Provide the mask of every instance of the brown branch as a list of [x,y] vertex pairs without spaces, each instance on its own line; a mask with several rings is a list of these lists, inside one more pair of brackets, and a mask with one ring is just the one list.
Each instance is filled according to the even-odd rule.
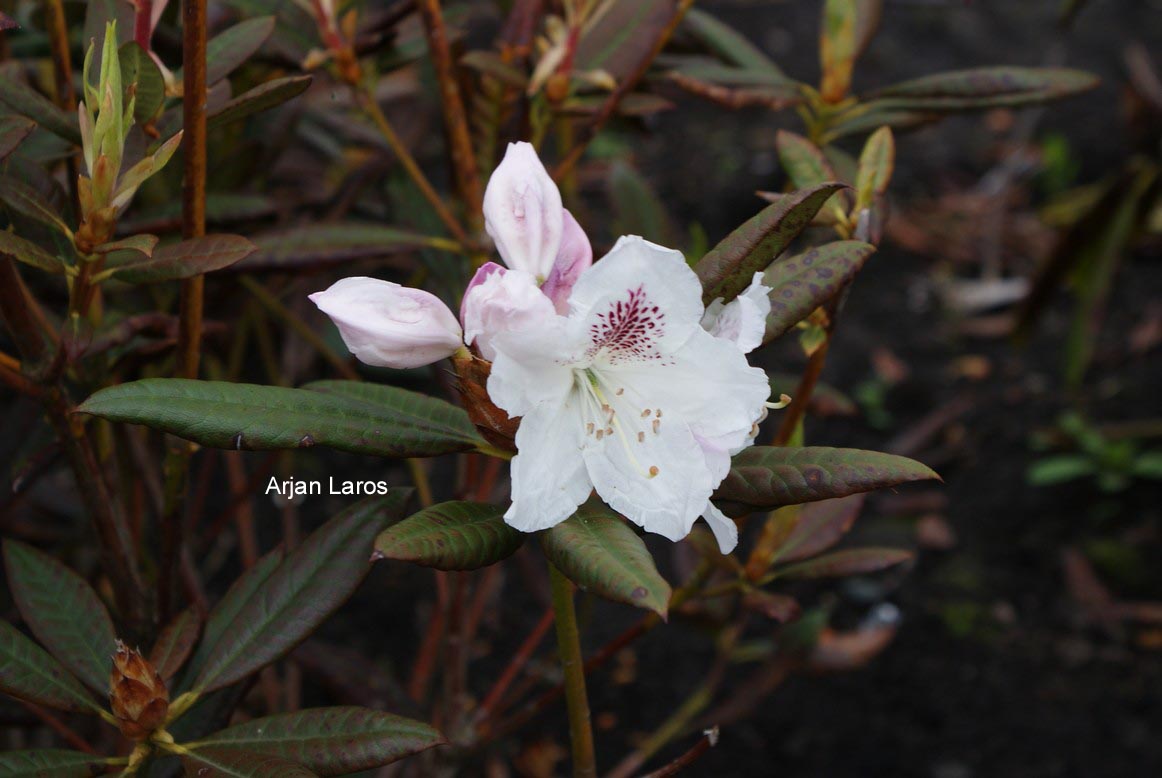
[[507,666],[488,693],[476,713],[476,722],[484,721],[499,702],[513,681],[530,660],[532,655],[540,644],[548,630],[552,626],[554,618],[552,607],[545,610],[540,620],[522,643]]
[[719,728],[715,726],[706,731],[696,744],[685,753],[663,767],[642,777],[643,778],[668,778],[679,773],[684,769],[692,764],[708,750],[716,745],[719,737]]
[[471,139],[471,133],[447,36],[447,32],[439,0],[421,0],[418,4],[423,18],[429,49],[440,87],[440,92],[449,147],[458,190],[473,229],[477,231],[482,228],[482,194],[481,183]]

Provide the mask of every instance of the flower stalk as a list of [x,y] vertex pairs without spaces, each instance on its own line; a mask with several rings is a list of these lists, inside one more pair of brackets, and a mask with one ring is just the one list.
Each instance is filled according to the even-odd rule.
[[559,656],[565,680],[564,686],[569,720],[574,778],[593,778],[597,775],[595,751],[586,686],[584,665],[581,652],[579,633],[573,597],[573,584],[550,562],[549,568]]

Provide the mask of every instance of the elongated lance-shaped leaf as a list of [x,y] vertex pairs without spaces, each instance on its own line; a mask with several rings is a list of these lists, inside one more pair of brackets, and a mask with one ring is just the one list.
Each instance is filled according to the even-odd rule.
[[63,139],[79,146],[81,142],[81,135],[75,117],[62,110],[49,100],[16,79],[8,77],[4,82],[4,88],[0,90],[0,104],[5,106],[14,113],[32,120],[42,127]]
[[669,0],[613,0],[598,18],[584,30],[576,47],[574,67],[579,71],[604,70],[619,82],[634,71],[676,11],[674,3]]
[[837,577],[841,577],[874,572],[911,560],[915,556],[911,551],[904,549],[882,548],[860,548],[842,550],[775,569],[769,579],[780,578],[803,579]]
[[0,229],[0,255],[9,256],[19,261],[42,270],[55,274],[62,274],[65,269],[65,264],[60,258],[51,254],[35,244],[4,229]]
[[[142,159],[121,175],[118,182],[111,205],[115,208],[120,208],[129,202],[141,184],[160,171],[165,166],[176,151],[181,142],[184,133],[180,132],[167,140],[152,154]],[[230,238],[235,236],[219,236]]]
[[705,11],[692,7],[688,11],[682,23],[685,30],[719,57],[740,68],[758,71],[769,71],[782,76],[782,72],[772,60],[743,35]]
[[808,225],[825,202],[845,185],[835,182],[831,182],[793,193],[761,211],[731,233],[702,258],[694,268],[704,288],[703,300],[707,304],[720,296],[728,303],[750,284],[754,273],[764,270]]
[[[823,150],[806,138],[786,130],[779,130],[776,135],[776,148],[782,167],[793,185],[800,189],[814,187],[828,181],[843,180]],[[821,208],[829,220],[840,222],[846,218],[846,210],[843,203],[844,196],[837,193]]]
[[132,251],[116,252],[108,256],[108,272],[119,280],[133,284],[162,282],[187,278],[221,269],[239,261],[254,251],[255,247],[246,237],[225,234],[201,236],[157,247],[151,256]]
[[397,519],[411,496],[411,489],[400,489],[386,496],[366,499],[346,510],[314,532],[278,566],[240,609],[211,653],[192,685],[195,690],[206,692],[235,682],[281,657],[305,638],[351,595],[369,570],[374,537],[391,521]]
[[780,544],[774,557],[774,561],[788,563],[814,556],[838,543],[849,530],[862,509],[865,498],[865,494],[856,494],[843,498],[812,503],[799,509],[796,523],[784,541]]
[[504,508],[484,503],[456,501],[443,503],[424,509],[382,532],[375,540],[375,550],[387,559],[407,561],[442,570],[473,570],[488,566],[507,558],[523,544],[524,534],[504,523]]
[[4,174],[0,174],[0,202],[19,214],[67,235],[72,233],[51,204],[38,192],[17,178]]
[[149,54],[136,41],[130,41],[120,46],[118,59],[120,63],[122,82],[127,95],[132,88],[133,94],[133,118],[140,123],[148,122],[156,116],[164,103],[165,95],[165,82],[160,70]]
[[276,756],[302,765],[320,776],[343,775],[382,766],[447,742],[439,732],[425,723],[395,715],[357,707],[327,707],[307,710],[255,719],[220,731],[187,746],[197,752],[210,748],[219,753],[235,749]]
[[[274,16],[265,16],[245,20],[225,30],[208,41],[206,49],[206,84],[211,85],[226,77],[261,48],[274,30],[276,21]],[[175,79],[180,83],[183,72],[179,69],[175,74]]]
[[243,450],[293,449],[320,445],[354,453],[399,457],[432,456],[470,450],[485,445],[463,410],[440,399],[393,387],[355,382],[330,381],[318,382],[301,389],[178,379],[148,379],[99,390],[79,407],[77,411],[116,421],[143,424],[210,447]]
[[25,700],[57,709],[82,712],[97,712],[99,708],[81,683],[56,660],[39,646],[6,621],[0,620],[0,692]]
[[273,550],[257,560],[254,565],[237,578],[222,598],[210,612],[202,632],[202,637],[183,677],[185,681],[178,689],[188,689],[188,682],[197,676],[242,609],[271,575],[282,563],[285,557],[282,547]]
[[4,159],[21,144],[24,140],[37,126],[35,122],[22,116],[10,115],[0,116],[0,162]]
[[1090,90],[1098,85],[1099,78],[1084,71],[1061,68],[1038,68],[995,66],[939,73],[911,80],[882,89],[873,96],[879,103],[906,110],[950,112],[1027,105],[1056,99]]
[[740,515],[753,510],[805,503],[845,496],[909,482],[940,478],[935,472],[925,465],[904,457],[865,450],[822,447],[780,447],[754,446],[733,458],[730,471],[714,495],[714,501],[721,502],[725,513]]
[[0,778],[91,778],[104,773],[110,761],[85,752],[58,749],[16,750],[0,754]]
[[100,694],[108,693],[112,653],[116,648],[116,635],[109,615],[104,605],[87,581],[52,557],[32,547],[13,540],[6,540],[3,545],[3,554],[13,598],[27,625],[40,642],[60,661],[89,687]]
[[571,518],[540,534],[542,546],[548,560],[581,588],[605,598],[653,611],[666,619],[671,591],[670,586],[658,572],[653,559],[642,540],[621,516],[595,498],[582,506]]
[[431,245],[432,238],[396,228],[352,222],[335,224],[319,224],[264,233],[253,236],[257,251],[237,266],[236,270],[276,269],[309,266],[318,266],[360,259],[382,257]]
[[282,104],[296,97],[306,90],[313,77],[309,75],[303,75],[273,79],[245,92],[207,116],[207,129],[212,130]]
[[885,192],[893,174],[895,159],[895,150],[894,139],[890,127],[885,126],[879,128],[869,136],[860,155],[858,170],[856,177],[856,208],[865,208],[871,205],[875,196]]
[[182,761],[186,768],[186,775],[195,776],[199,778],[314,778],[317,774],[303,766],[280,757],[234,749],[206,748],[195,751],[190,751],[182,755]]
[[191,607],[180,613],[164,628],[151,649],[148,659],[163,679],[168,679],[175,675],[189,657],[198,638],[202,626],[200,617],[196,609]]
[[771,264],[764,273],[763,283],[772,289],[770,296],[771,306],[763,341],[768,342],[782,335],[804,319],[816,308],[834,297],[851,281],[876,250],[874,246],[858,241],[837,241],[813,248],[803,254],[779,260]]
[[822,75],[820,93],[824,100],[830,103],[840,102],[846,95],[849,89],[857,46],[856,30],[858,13],[856,0],[825,0],[823,7],[822,26],[820,37],[820,60]]

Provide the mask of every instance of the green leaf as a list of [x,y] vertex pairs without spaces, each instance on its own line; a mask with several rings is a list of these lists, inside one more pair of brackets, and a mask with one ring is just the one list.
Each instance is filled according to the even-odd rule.
[[1140,478],[1145,478],[1153,480],[1162,480],[1162,451],[1156,450],[1142,453],[1133,462],[1132,469],[1133,475]]
[[120,62],[122,83],[126,92],[126,102],[128,98],[128,92],[132,88],[135,100],[133,114],[135,121],[143,124],[155,118],[162,107],[165,97],[165,82],[157,65],[145,50],[137,42],[131,41],[120,46],[118,57]]
[[275,756],[300,764],[321,776],[343,775],[382,766],[446,742],[442,735],[427,724],[399,716],[358,707],[331,707],[312,709],[255,719],[220,731],[187,746],[199,754],[208,747],[218,753],[234,749]]
[[239,680],[283,656],[310,634],[353,593],[370,568],[373,539],[387,523],[397,518],[411,496],[411,490],[400,489],[387,496],[366,499],[346,510],[314,532],[279,565],[241,608],[210,655],[193,684],[194,689],[203,692],[211,691]]
[[57,709],[82,712],[97,712],[99,708],[82,685],[65,668],[43,649],[6,621],[0,620],[0,691],[18,698]]
[[809,558],[835,545],[850,529],[863,507],[865,496],[860,493],[843,498],[812,503],[799,509],[796,524],[778,549],[773,561],[787,563]]
[[911,560],[914,556],[913,552],[903,549],[881,548],[859,548],[839,551],[776,569],[771,573],[770,578],[811,579],[848,576],[874,572]]
[[591,499],[571,517],[541,534],[542,547],[549,561],[581,588],[608,599],[651,610],[666,618],[671,591],[669,584],[658,573],[653,559],[640,538],[621,516],[595,499]]
[[22,116],[10,115],[2,115],[0,119],[0,162],[17,148],[20,144],[37,126],[35,122]]
[[1035,486],[1050,486],[1094,475],[1098,469],[1095,461],[1085,456],[1073,454],[1065,454],[1043,458],[1033,463],[1027,470],[1026,479],[1029,484]]
[[9,256],[19,261],[50,273],[57,274],[63,273],[65,269],[65,263],[60,258],[49,253],[37,245],[6,230],[0,228],[0,255]]
[[938,120],[942,115],[933,111],[911,110],[896,106],[890,101],[871,100],[857,105],[848,111],[840,113],[824,136],[826,142],[833,142],[841,138],[873,131],[882,126],[888,126],[898,129],[912,128]]
[[858,171],[856,177],[856,209],[868,208],[876,196],[885,192],[893,174],[895,157],[894,139],[890,128],[885,126],[875,131],[868,139],[860,155]]
[[106,254],[118,251],[136,251],[148,257],[151,256],[159,241],[159,237],[149,234],[138,234],[97,246],[93,251],[97,254]]
[[257,560],[254,565],[237,578],[208,616],[202,637],[183,677],[183,682],[179,688],[188,689],[188,681],[197,676],[211,654],[223,639],[241,611],[284,560],[285,555],[281,547],[273,550]]
[[503,519],[504,509],[490,504],[458,501],[442,503],[420,511],[381,533],[374,543],[376,551],[389,559],[406,561],[442,570],[474,570],[494,564],[512,555],[524,541],[524,534],[506,524]]
[[827,200],[845,185],[838,183],[826,183],[812,188],[792,193],[778,202],[768,206],[731,233],[702,258],[694,268],[704,287],[704,303],[709,303],[720,296],[727,303],[750,285],[754,273],[767,268],[811,222],[815,215]]
[[111,656],[116,647],[116,635],[106,608],[87,581],[52,557],[32,547],[13,540],[4,540],[3,555],[13,598],[26,624],[43,646],[89,687],[100,694],[108,693]]
[[768,342],[782,335],[808,316],[815,308],[833,298],[851,281],[876,250],[874,246],[858,241],[837,241],[813,248],[803,254],[779,260],[768,267],[764,274],[763,283],[772,289],[770,295],[771,307],[763,342]]
[[181,758],[186,768],[186,775],[201,778],[313,778],[316,774],[303,766],[276,756],[254,753],[235,749],[207,748],[183,754]]
[[53,206],[38,192],[18,179],[5,174],[0,174],[0,201],[16,212],[32,220],[56,230],[66,235],[71,235],[71,231],[57,213]]
[[108,760],[84,752],[56,749],[33,750],[11,751],[0,754],[0,778],[90,778],[104,773],[108,764]]
[[688,11],[682,22],[684,28],[696,39],[723,60],[744,69],[758,71],[766,70],[782,76],[782,72],[775,63],[743,35],[707,12],[694,7]]
[[808,139],[789,131],[779,130],[776,135],[776,149],[783,169],[794,186],[799,189],[814,187],[829,181],[835,181],[840,178],[821,150]]
[[273,79],[245,92],[207,116],[207,130],[213,130],[257,113],[271,109],[296,97],[306,90],[313,77],[309,75],[303,75]]
[[134,284],[154,283],[188,278],[227,267],[243,259],[256,249],[247,238],[236,235],[208,235],[161,246],[150,256],[137,252],[119,252],[109,257],[111,275],[124,282]]
[[151,154],[145,157],[136,163],[119,177],[111,205],[117,209],[125,206],[144,182],[164,168],[180,146],[182,134],[180,133],[171,137],[163,143]]
[[202,626],[200,617],[196,609],[191,607],[176,616],[162,631],[150,651],[149,660],[162,678],[167,680],[175,675],[189,657],[197,641]]
[[0,103],[8,107],[12,112],[30,119],[45,129],[77,146],[81,145],[81,137],[76,117],[65,112],[49,100],[15,78],[5,77],[4,88],[0,90]]
[[857,5],[856,0],[824,0],[823,20],[820,38],[820,59],[822,78],[820,93],[824,100],[830,103],[840,102],[846,96],[850,86],[856,50]]
[[[206,84],[212,85],[226,77],[258,51],[270,36],[275,26],[275,16],[264,16],[246,20],[227,29],[208,41],[206,53]],[[180,72],[174,76],[181,80]]]
[[463,410],[440,399],[393,387],[359,382],[320,381],[300,389],[180,379],[147,379],[102,389],[90,397],[76,410],[116,421],[143,424],[207,446],[241,450],[291,449],[322,445],[354,453],[399,457],[433,456],[469,450],[486,445]]
[[424,247],[430,244],[431,239],[418,234],[390,227],[357,223],[325,223],[264,233],[254,236],[257,251],[238,266],[237,270],[275,269],[323,265],[385,256]]
[[672,234],[664,206],[657,194],[640,172],[619,159],[610,166],[607,188],[614,212],[614,234],[626,234],[639,235],[651,241],[664,245],[673,245]]
[[459,64],[496,79],[503,84],[523,91],[527,88],[528,78],[523,71],[509,62],[505,61],[497,52],[481,49],[477,49],[466,53],[459,58]]
[[669,0],[614,0],[593,24],[587,26],[576,47],[574,69],[578,71],[605,70],[619,82],[636,68],[645,54],[651,49],[660,33],[670,21],[675,11],[674,4]]
[[1076,94],[1095,88],[1099,82],[1098,77],[1083,71],[1060,68],[1035,68],[996,66],[939,73],[911,80],[880,90],[874,97],[883,104],[900,110],[949,112],[1019,106],[1049,101]]
[[734,457],[730,472],[714,494],[714,499],[723,501],[735,516],[749,511],[830,499],[920,480],[939,479],[938,475],[925,465],[901,456],[855,449],[820,447],[799,448],[754,446]]

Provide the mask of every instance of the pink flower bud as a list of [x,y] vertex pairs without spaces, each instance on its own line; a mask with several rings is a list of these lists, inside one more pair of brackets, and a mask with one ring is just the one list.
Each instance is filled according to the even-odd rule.
[[430,293],[381,280],[363,277],[352,277],[339,280],[325,291],[308,296],[335,323],[347,347],[360,361],[373,366],[400,368],[420,367],[450,356],[462,346],[461,329],[454,315],[443,302]]
[[491,341],[502,333],[537,329],[557,317],[552,302],[544,295],[531,275],[519,270],[507,270],[495,265],[486,273],[487,264],[478,271],[465,295],[462,307],[465,343],[475,345],[484,359],[491,361],[497,356]]
[[560,193],[530,143],[509,144],[505,157],[492,174],[485,192],[483,207],[486,231],[492,237],[503,260],[509,268],[529,272],[540,284],[550,275],[562,241],[563,209]]
[[583,272],[591,267],[593,259],[592,247],[586,235],[576,220],[567,209],[563,209],[563,228],[560,246],[550,273],[541,288],[542,292],[552,301],[558,313],[563,315],[568,313],[568,298],[574,285]]

